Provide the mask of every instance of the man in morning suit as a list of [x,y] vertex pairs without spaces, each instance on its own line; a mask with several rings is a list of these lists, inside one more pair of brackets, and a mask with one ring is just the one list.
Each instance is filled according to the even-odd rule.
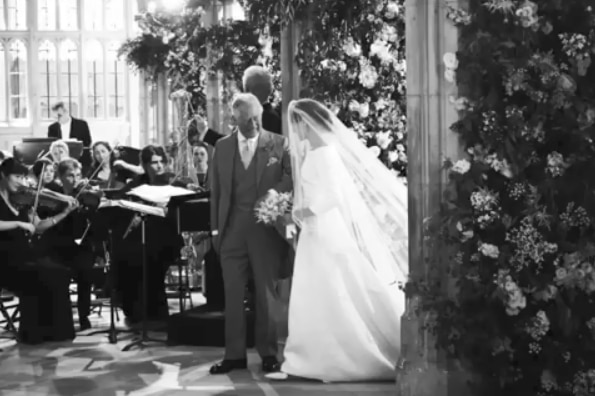
[[56,114],[58,120],[50,125],[48,129],[48,138],[65,139],[75,139],[83,143],[84,150],[80,160],[82,165],[86,168],[91,165],[91,157],[90,150],[92,141],[89,127],[86,121],[72,117],[65,105],[64,102],[58,102],[52,107],[52,111]]
[[292,190],[291,168],[287,140],[283,137],[266,131],[262,126],[262,104],[253,94],[238,94],[231,105],[237,128],[231,135],[220,139],[217,143],[211,167],[211,223],[214,246],[220,257],[224,283],[225,303],[225,355],[223,361],[211,367],[210,374],[224,374],[236,369],[246,369],[246,322],[244,304],[246,286],[251,271],[254,281],[255,307],[255,336],[256,348],[262,360],[262,369],[266,372],[278,371],[276,322],[273,317],[276,300],[275,282],[289,246],[273,227],[257,223],[253,210],[262,197]]

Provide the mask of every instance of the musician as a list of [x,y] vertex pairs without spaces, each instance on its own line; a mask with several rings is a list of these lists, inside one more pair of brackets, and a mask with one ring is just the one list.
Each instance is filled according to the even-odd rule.
[[14,292],[19,297],[21,316],[19,330],[20,342],[34,344],[46,341],[61,341],[74,339],[74,329],[69,291],[70,271],[52,262],[48,259],[39,257],[31,247],[27,235],[45,231],[64,220],[77,206],[74,199],[65,210],[53,217],[41,220],[34,214],[31,222],[26,208],[18,210],[12,202],[29,169],[11,158],[2,161],[0,168],[0,252],[2,259],[0,266],[0,286]]
[[[90,313],[91,291],[94,278],[94,258],[92,248],[86,244],[78,245],[75,240],[81,237],[85,230],[90,215],[81,209],[70,215],[60,224],[44,235],[45,246],[52,259],[70,269],[77,284],[77,306],[79,317],[80,331],[85,330],[91,327],[88,317]],[[76,159],[68,158],[59,162],[57,171],[61,186],[52,190],[72,197],[76,197],[77,189],[83,182],[82,175],[82,166]]]
[[70,157],[69,147],[65,141],[61,140],[56,141],[52,142],[49,149],[52,159],[56,164],[65,159]]
[[52,110],[56,115],[57,121],[49,126],[47,136],[50,138],[65,139],[74,139],[82,142],[84,148],[81,160],[84,167],[87,168],[91,165],[91,156],[88,150],[90,148],[92,141],[90,130],[86,121],[72,117],[64,102],[59,102],[52,106]]
[[112,151],[111,147],[108,142],[100,141],[94,143],[92,147],[92,165],[88,176],[93,178],[90,180],[102,188],[108,188],[112,174],[111,173],[111,163],[110,158]]
[[46,187],[55,191],[59,184],[56,183],[56,164],[47,158],[43,158],[36,161],[33,166],[31,170],[37,184],[41,180],[42,185]]
[[[146,307],[147,318],[152,321],[164,321],[169,315],[164,281],[168,268],[179,254],[183,241],[176,231],[175,226],[166,219],[148,215],[145,220],[145,242],[147,266],[148,297]],[[114,244],[115,266],[118,272],[118,284],[117,288],[121,296],[123,309],[128,323],[132,325],[142,320],[142,303],[143,299],[142,290],[143,275],[142,270],[142,230],[140,226],[141,217],[135,214],[132,220],[128,219],[128,226],[122,238],[116,240]],[[172,175],[166,173],[167,156],[163,147],[150,145],[142,149],[140,155],[140,160],[144,173],[128,184],[125,191],[144,184],[153,185],[168,185],[172,180]]]
[[198,142],[198,144],[193,147],[193,155],[194,169],[196,170],[197,176],[198,184],[201,188],[205,189],[208,185],[207,181],[208,177],[209,155],[209,148],[207,144],[203,142]]

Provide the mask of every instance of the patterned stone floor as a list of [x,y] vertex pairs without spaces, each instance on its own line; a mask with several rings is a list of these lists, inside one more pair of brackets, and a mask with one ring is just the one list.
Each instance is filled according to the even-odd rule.
[[[251,351],[249,355],[249,370],[233,372],[225,376],[209,376],[208,368],[222,356],[221,348],[185,347],[171,347],[159,346],[122,353],[121,348],[131,339],[131,335],[121,335],[118,345],[109,344],[104,336],[89,336],[79,335],[72,343],[53,343],[33,347],[16,344],[12,341],[0,340],[0,395],[13,396],[79,396],[150,396],[212,395],[231,396],[235,395],[248,396],[256,395],[275,396],[311,395],[320,396],[361,395],[394,395],[396,391],[394,383],[344,384],[327,384],[305,381],[271,382],[265,379],[259,369],[259,360],[255,352]],[[103,318],[93,314],[91,318],[95,331],[107,325],[108,317],[105,312]]]

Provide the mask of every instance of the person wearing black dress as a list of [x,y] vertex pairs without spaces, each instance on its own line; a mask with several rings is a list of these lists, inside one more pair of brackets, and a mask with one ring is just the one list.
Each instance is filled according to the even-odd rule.
[[[145,247],[146,251],[148,292],[146,308],[147,320],[161,322],[167,319],[169,315],[165,285],[165,278],[168,268],[173,264],[183,245],[183,241],[169,219],[152,216],[147,216],[145,220]],[[117,289],[121,297],[123,310],[129,325],[133,325],[140,322],[143,317],[142,305],[143,301],[143,279],[142,258],[143,252],[141,218],[128,212],[128,216],[124,215],[121,218],[125,228],[114,232],[114,260],[117,271]],[[166,172],[167,157],[163,147],[150,145],[142,149],[140,155],[140,161],[145,173],[128,184],[123,191],[128,191],[141,185],[169,185],[173,177]]]
[[8,158],[0,164],[0,253],[3,259],[0,265],[0,286],[18,295],[21,314],[19,330],[19,340],[24,343],[35,344],[47,341],[59,341],[72,340],[75,336],[69,291],[70,271],[47,258],[38,256],[36,251],[30,247],[29,236],[37,232],[43,232],[64,219],[77,206],[75,201],[70,203],[65,211],[53,217],[41,221],[35,214],[30,221],[27,209],[18,210],[10,200],[23,184],[28,169],[12,158]]
[[[86,238],[83,244],[77,244],[75,240],[82,236],[87,226],[87,221],[91,215],[83,210],[78,210],[67,217],[59,224],[43,235],[44,245],[51,259],[71,270],[77,285],[77,308],[79,316],[80,331],[91,329],[91,324],[88,318],[90,311],[92,285],[95,277],[94,270],[94,257],[90,238]],[[61,184],[48,187],[54,191],[72,197],[76,195],[76,187],[83,183],[82,174],[82,165],[76,159],[66,158],[59,163],[57,169],[58,179]]]

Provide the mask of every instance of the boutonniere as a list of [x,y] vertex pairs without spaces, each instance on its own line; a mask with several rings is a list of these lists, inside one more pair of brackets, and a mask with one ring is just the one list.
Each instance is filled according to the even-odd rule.
[[267,167],[279,162],[279,159],[276,157],[270,157],[267,163]]

